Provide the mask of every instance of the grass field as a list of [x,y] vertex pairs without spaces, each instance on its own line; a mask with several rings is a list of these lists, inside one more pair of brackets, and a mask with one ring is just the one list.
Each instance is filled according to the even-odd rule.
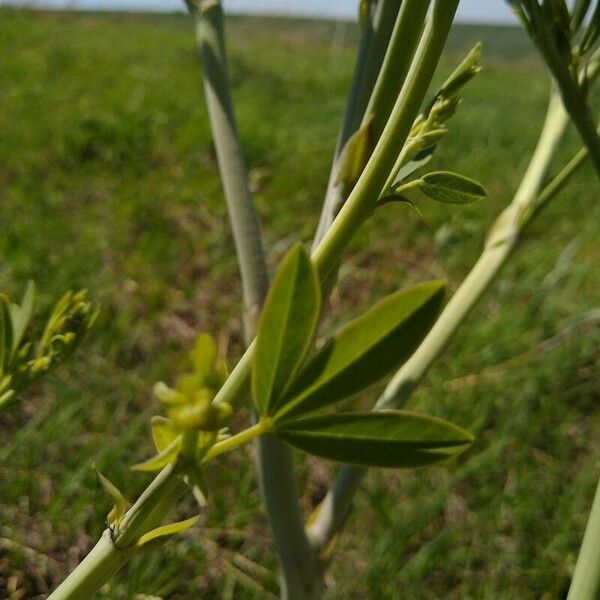
[[[171,380],[180,358],[199,330],[213,332],[232,363],[241,353],[240,288],[202,94],[192,28],[186,17],[34,13],[0,8],[0,289],[17,296],[28,278],[36,280],[44,308],[66,288],[86,287],[103,305],[100,327],[74,359],[0,418],[0,598],[42,598],[81,559],[102,529],[108,506],[90,466],[93,462],[132,498],[148,481],[127,468],[151,453],[148,421],[158,408],[149,391],[156,380]],[[534,224],[526,240],[410,402],[412,407],[454,420],[478,433],[473,449],[449,465],[413,472],[372,471],[361,491],[331,567],[329,599],[551,599],[564,598],[598,474],[600,450],[599,303],[598,184],[588,166]],[[405,284],[443,275],[456,287],[481,249],[487,225],[510,199],[539,131],[548,84],[541,66],[517,29],[462,27],[457,28],[439,77],[443,76],[476,38],[485,41],[485,71],[471,84],[435,164],[481,180],[490,198],[477,206],[455,209],[423,203],[424,218],[394,205],[376,215],[353,242],[325,328]],[[237,18],[229,23],[229,47],[238,117],[272,266],[295,239],[309,240],[314,230],[355,54],[356,31],[351,25]],[[210,507],[197,527],[159,553],[134,560],[100,595],[107,599],[266,598],[277,591],[275,563],[251,461],[253,450],[249,448],[223,459],[209,473]],[[334,466],[298,457],[307,512],[321,499]],[[572,133],[560,153],[565,159],[579,147]],[[181,515],[192,514],[192,502],[182,505]]]

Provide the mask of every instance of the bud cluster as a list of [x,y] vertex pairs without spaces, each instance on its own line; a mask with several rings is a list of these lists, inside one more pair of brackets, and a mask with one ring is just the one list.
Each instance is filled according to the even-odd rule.
[[88,300],[86,291],[68,292],[57,302],[51,312],[40,339],[37,342],[29,327],[34,302],[35,286],[30,282],[20,305],[12,303],[5,294],[0,294],[0,408],[4,407],[36,380],[70,356],[79,345],[96,320],[98,309]]

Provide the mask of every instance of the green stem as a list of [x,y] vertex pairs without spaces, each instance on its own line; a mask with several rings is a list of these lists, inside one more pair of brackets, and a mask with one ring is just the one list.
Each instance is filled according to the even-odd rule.
[[222,454],[226,453],[238,447],[239,446],[249,442],[261,435],[269,431],[270,428],[268,424],[265,420],[261,419],[252,426],[212,446],[204,457],[203,462],[207,462]]
[[564,105],[583,142],[587,147],[591,161],[600,180],[600,136],[597,131],[595,120],[590,107],[586,101],[584,96],[577,83],[571,77],[568,70],[564,66],[560,65],[553,70],[554,76],[562,95]]
[[[236,124],[225,55],[223,12],[219,2],[209,2],[196,13],[198,43],[203,65],[205,94],[230,218],[237,256],[241,271],[246,309],[244,326],[247,343],[253,338],[262,304],[268,288],[268,273],[264,258],[258,221],[250,192]],[[312,551],[305,533],[302,515],[298,504],[292,453],[291,449],[277,438],[266,436],[257,439],[257,454],[262,496],[282,569],[285,588],[300,588],[312,585]],[[233,438],[214,448],[211,458],[235,443]],[[242,383],[239,393],[247,392],[248,386]]]
[[187,488],[172,466],[168,466],[160,472],[151,484],[142,494],[134,505],[126,514],[117,531],[105,530],[98,542],[84,559],[48,598],[48,600],[79,600],[91,598],[136,552],[135,544],[142,535],[159,525],[167,514],[172,510]]
[[219,2],[212,2],[195,12],[197,42],[203,69],[204,92],[212,130],[219,168],[229,215],[241,275],[245,308],[245,321],[248,341],[253,337],[252,333],[269,285],[269,279],[263,249],[259,223],[249,186],[247,172],[241,148],[230,89],[225,50],[223,12]]
[[116,548],[108,530],[105,530],[97,543],[84,559],[59,587],[49,596],[47,600],[80,600],[84,598],[92,598],[107,580],[123,566],[132,555],[128,552]]
[[597,131],[594,117],[585,95],[579,83],[577,74],[573,72],[559,51],[554,38],[554,32],[545,18],[540,7],[537,2],[529,2],[530,10],[535,11],[535,29],[529,33],[544,59],[561,93],[564,106],[584,143],[589,151],[590,159],[596,171],[598,178],[600,178],[600,135]]
[[[527,221],[527,210],[539,196],[552,160],[560,144],[569,121],[557,94],[552,93],[545,122],[538,143],[526,172],[511,204],[498,218],[492,228],[492,233],[480,258],[444,309],[434,326],[416,351],[391,380],[376,404],[375,409],[401,406],[420,382],[432,364],[446,346],[454,333],[493,280],[515,247],[520,233]],[[324,548],[343,525],[351,505],[355,493],[366,470],[350,466],[343,466],[335,477],[332,487],[319,508],[315,518],[308,528],[309,536],[317,548]]]
[[599,480],[580,551],[575,568],[568,595],[566,600],[597,600],[600,589],[600,480]]
[[431,0],[404,0],[402,4],[378,78],[365,113],[364,123],[372,115],[371,131],[374,141],[378,140],[384,129],[395,102],[404,83],[416,50]]
[[380,0],[371,4],[367,22],[363,25],[358,53],[339,137],[337,143],[324,202],[312,247],[314,251],[324,237],[345,199],[343,187],[337,184],[339,155],[349,139],[358,129],[362,121],[385,56],[396,18],[401,5],[401,0]]

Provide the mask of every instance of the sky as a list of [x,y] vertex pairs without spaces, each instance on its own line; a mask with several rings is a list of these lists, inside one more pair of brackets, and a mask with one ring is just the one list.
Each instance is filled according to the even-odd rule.
[[[225,9],[232,13],[249,13],[297,15],[301,16],[326,17],[341,19],[356,19],[358,0],[223,0]],[[41,7],[58,8],[152,11],[180,11],[184,3],[180,0],[0,0],[0,4],[32,5]],[[459,20],[465,22],[487,22],[510,23],[516,22],[504,0],[461,0],[459,11]]]

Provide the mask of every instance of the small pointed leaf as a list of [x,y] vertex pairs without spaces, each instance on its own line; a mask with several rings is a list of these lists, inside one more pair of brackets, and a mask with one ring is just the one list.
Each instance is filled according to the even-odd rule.
[[449,458],[465,450],[473,440],[473,436],[466,430],[445,420],[401,410],[385,410],[380,412],[357,413],[345,413],[296,419],[277,426],[277,434],[287,442],[304,451],[333,460],[356,465],[401,468],[421,467]]
[[403,166],[400,169],[396,175],[392,183],[392,187],[394,187],[406,180],[411,175],[419,169],[429,163],[434,153],[436,147],[434,146],[422,151],[415,155],[413,159]]
[[431,198],[442,203],[457,204],[468,204],[476,202],[486,197],[486,190],[478,183],[461,175],[449,172],[439,171],[441,172],[433,172],[423,176],[419,181],[419,190]]
[[271,414],[304,358],[313,338],[320,311],[320,289],[316,273],[308,255],[301,245],[297,243],[282,261],[277,271],[265,304],[258,329],[252,367],[252,386],[254,400],[260,415]]
[[178,434],[171,420],[165,417],[159,416],[153,416],[151,420],[151,431],[153,440],[156,448],[159,453],[163,451],[174,441]]
[[416,349],[433,324],[443,301],[445,284],[441,281],[430,281],[395,293],[383,299],[360,317],[346,325],[315,354],[300,374],[286,395],[281,409],[274,419],[290,418],[289,416],[313,411],[353,395],[369,387],[401,365]]
[[336,184],[342,184],[351,187],[357,182],[368,161],[371,150],[371,128],[373,119],[371,116],[348,140],[341,153],[339,159],[339,166]]
[[133,470],[147,472],[159,471],[167,465],[176,461],[181,447],[181,436],[179,435],[165,449],[151,459],[135,465],[130,468]]
[[199,517],[198,515],[186,520],[158,527],[146,533],[139,538],[136,545],[139,547],[143,547],[152,542],[156,542],[160,541],[161,544],[165,543],[175,536],[186,531],[194,525],[198,521]]
[[20,306],[14,304],[10,306],[10,310],[12,323],[12,347],[11,351],[13,356],[17,351],[20,345],[28,324],[31,318],[35,296],[35,284],[31,279],[28,283],[24,294]]
[[98,478],[105,492],[111,499],[114,506],[107,516],[107,520],[110,525],[118,524],[124,516],[130,505],[129,501],[125,499],[120,490],[97,469],[95,465],[93,467],[95,470]]

